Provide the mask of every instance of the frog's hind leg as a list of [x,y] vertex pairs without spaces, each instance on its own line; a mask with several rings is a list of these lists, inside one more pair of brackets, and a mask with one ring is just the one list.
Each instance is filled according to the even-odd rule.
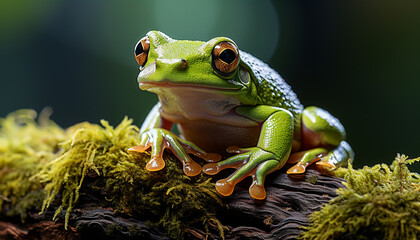
[[350,159],[351,162],[354,158],[354,153],[349,144],[344,140],[346,136],[344,128],[339,121],[339,120],[323,109],[316,107],[307,107],[302,113],[302,147],[304,151],[292,154],[288,162],[291,163],[297,163],[286,172],[289,174],[296,174],[305,173],[306,167],[315,162],[320,167],[333,169],[340,166],[345,166]]

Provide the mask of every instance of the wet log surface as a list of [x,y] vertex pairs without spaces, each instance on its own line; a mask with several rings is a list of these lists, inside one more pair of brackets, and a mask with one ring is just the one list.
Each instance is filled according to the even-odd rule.
[[305,175],[289,175],[282,173],[267,177],[266,185],[267,197],[265,201],[257,201],[250,198],[248,193],[245,189],[226,200],[229,206],[229,211],[226,213],[228,217],[223,222],[231,227],[228,238],[237,239],[295,239],[302,232],[301,227],[308,225],[308,215],[314,211],[319,209],[324,203],[328,203],[330,199],[336,196],[335,189],[343,187],[341,179],[325,175],[321,175],[318,171],[310,169]]
[[[273,173],[266,179],[267,198],[263,201],[254,200],[249,196],[248,191],[249,182],[244,182],[237,186],[235,191],[230,197],[224,198],[224,202],[228,205],[228,209],[221,210],[217,216],[229,230],[225,232],[225,239],[296,239],[302,230],[301,227],[308,225],[308,215],[336,196],[335,189],[343,187],[341,179],[321,174],[313,169],[309,169],[306,174],[291,176],[281,171]],[[71,214],[68,231],[64,229],[63,216],[57,221],[51,221],[53,214],[53,209],[41,216],[33,212],[25,224],[21,224],[19,219],[9,219],[4,216],[0,217],[0,239],[142,239],[169,239],[161,230],[151,227],[147,222],[147,217],[141,219],[120,215],[108,208],[97,207],[99,203],[94,196],[79,202]],[[205,239],[205,233],[197,228],[186,229],[186,239]],[[215,235],[209,238],[220,238]]]

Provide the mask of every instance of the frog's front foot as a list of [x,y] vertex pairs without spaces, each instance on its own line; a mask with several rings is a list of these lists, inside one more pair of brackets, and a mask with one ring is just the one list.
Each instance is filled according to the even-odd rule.
[[226,150],[230,153],[235,153],[239,154],[217,163],[210,163],[203,166],[203,170],[206,174],[213,175],[226,168],[233,168],[237,170],[230,176],[228,178],[217,181],[216,185],[216,189],[221,195],[226,196],[231,195],[236,184],[248,176],[252,176],[253,182],[249,189],[249,192],[252,197],[261,200],[266,198],[266,192],[264,186],[265,177],[270,173],[280,168],[280,163],[277,156],[270,152],[264,150],[258,147],[246,148],[242,149],[235,146],[231,146]]
[[215,162],[220,160],[221,156],[218,154],[205,152],[191,142],[182,139],[173,133],[162,128],[152,128],[142,133],[140,145],[128,149],[129,152],[144,152],[151,147],[151,158],[145,168],[150,171],[158,171],[164,168],[165,164],[163,157],[163,153],[166,148],[169,148],[181,162],[183,165],[183,170],[186,175],[191,176],[195,176],[199,174],[202,169],[200,165],[193,160],[191,158],[188,154],[192,154],[196,156],[204,159],[208,162]]

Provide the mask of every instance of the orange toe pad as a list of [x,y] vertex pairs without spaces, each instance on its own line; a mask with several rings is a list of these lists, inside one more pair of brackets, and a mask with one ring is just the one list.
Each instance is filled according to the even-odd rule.
[[300,164],[297,164],[287,170],[287,174],[300,174],[304,173],[306,169],[305,166],[304,166]]
[[147,150],[150,146],[136,146],[132,147],[128,149],[127,150],[127,151],[132,152],[139,152],[141,153]]
[[329,168],[333,168],[333,169],[337,167],[333,164],[328,162],[320,161],[316,163],[319,167],[320,166]]
[[152,157],[150,161],[146,164],[146,169],[149,171],[158,171],[164,168],[165,164],[164,160],[160,157],[154,156],[156,157]]
[[217,192],[224,196],[228,196],[232,194],[235,186],[229,182],[225,179],[222,179],[216,182],[216,188]]
[[202,170],[201,166],[197,163],[193,161],[190,162],[186,163],[185,162],[183,169],[184,173],[188,176],[195,176],[199,174]]
[[264,186],[259,185],[254,182],[249,189],[249,193],[253,198],[258,200],[262,200],[266,198],[266,191],[264,187]]
[[209,175],[213,175],[217,174],[220,170],[220,169],[217,163],[210,163],[203,166],[203,172]]

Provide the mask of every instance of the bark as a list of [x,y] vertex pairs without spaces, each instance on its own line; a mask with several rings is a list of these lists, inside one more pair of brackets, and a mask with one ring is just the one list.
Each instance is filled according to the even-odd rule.
[[[292,176],[280,171],[271,174],[266,181],[267,198],[262,201],[252,199],[248,193],[249,182],[244,182],[237,186],[232,196],[223,199],[229,208],[220,211],[217,216],[228,229],[225,233],[225,239],[296,239],[302,230],[301,227],[308,225],[308,215],[336,196],[335,189],[342,187],[341,179],[321,174],[317,170],[309,169],[306,174]],[[18,219],[9,219],[0,215],[0,239],[130,239],[168,239],[163,230],[152,227],[147,223],[147,217],[124,216],[116,213],[110,208],[98,207],[98,196],[92,196],[80,201],[71,214],[69,227],[66,231],[62,222],[63,216],[57,221],[51,221],[53,209],[41,216],[33,212],[25,224],[21,224]],[[186,229],[185,239],[205,239],[206,235],[203,230],[191,228]],[[209,238],[221,238],[215,233]]]

